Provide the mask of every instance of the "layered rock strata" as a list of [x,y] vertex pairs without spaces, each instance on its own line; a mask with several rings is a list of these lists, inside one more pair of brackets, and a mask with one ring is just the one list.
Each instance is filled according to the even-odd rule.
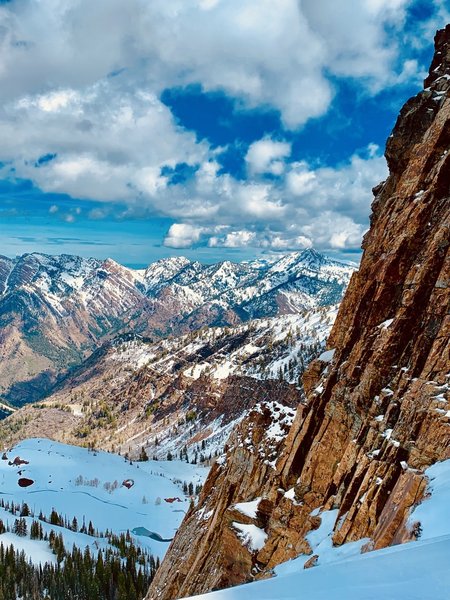
[[[304,536],[321,523],[313,509],[340,509],[333,536],[334,545],[370,537],[366,551],[412,539],[419,529],[411,530],[405,525],[410,509],[422,499],[426,483],[422,473],[430,464],[450,457],[449,353],[450,137],[450,25],[436,34],[436,51],[424,90],[405,104],[386,146],[386,156],[390,172],[388,179],[375,188],[370,230],[363,240],[364,252],[359,272],[353,276],[327,345],[331,351],[313,364],[303,379],[308,398],[306,405],[299,408],[287,437],[268,450],[274,414],[273,407],[254,411],[232,436],[225,461],[214,466],[197,506],[190,511],[173,542],[146,598],[176,599],[270,575],[272,567],[299,554],[313,552]],[[236,524],[253,525],[264,534],[258,547],[243,543]],[[246,516],[234,505],[260,499],[255,515]]]

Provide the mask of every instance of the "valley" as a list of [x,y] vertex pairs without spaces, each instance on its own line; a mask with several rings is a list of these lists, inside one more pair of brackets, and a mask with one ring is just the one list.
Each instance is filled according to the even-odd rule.
[[186,446],[189,454],[193,445],[203,444],[206,455],[213,454],[222,447],[232,428],[260,398],[271,395],[293,407],[303,400],[301,377],[308,363],[320,353],[336,315],[336,306],[308,311],[302,315],[290,315],[256,320],[234,327],[207,328],[178,337],[173,337],[152,343],[135,336],[119,338],[106,345],[76,370],[46,399],[15,412],[0,428],[0,443],[9,445],[27,437],[35,437],[43,427],[48,437],[68,443],[93,446],[137,456],[143,447],[151,457],[165,458],[169,451],[176,454]]
[[[93,563],[98,583],[103,585],[102,577],[99,573],[99,564],[118,569],[121,577],[127,578],[129,598],[144,592],[155,571],[191,502],[194,494],[204,483],[208,469],[178,461],[147,461],[135,463],[118,456],[100,451],[92,451],[36,438],[23,441],[3,455],[0,465],[0,556],[4,549],[13,548],[15,552],[24,553],[25,559],[38,567],[51,566],[55,569],[67,568],[70,555],[75,562],[77,551],[84,553],[85,560],[83,569],[87,569],[86,556]],[[86,587],[80,587],[80,593],[86,593]]]
[[[5,418],[0,425],[0,442],[5,451],[0,467],[0,502],[2,506],[0,544],[24,553],[34,564],[61,570],[72,546],[89,553],[96,560],[114,560],[119,536],[126,536],[129,552],[141,556],[130,589],[130,599],[145,579],[149,584],[186,513],[192,510],[212,464],[222,461],[230,433],[254,411],[273,410],[273,440],[276,444],[286,435],[298,405],[305,401],[302,376],[309,362],[321,353],[337,314],[337,304],[327,304],[327,297],[335,303],[337,290],[328,297],[320,278],[343,286],[354,268],[330,263],[318,254],[309,252],[276,260],[269,276],[261,285],[273,299],[264,298],[256,313],[270,316],[234,318],[221,325],[204,325],[199,329],[175,327],[170,335],[136,333],[134,323],[125,331],[109,331],[94,352],[53,380],[46,396],[42,388],[43,399],[19,408],[4,403]],[[188,263],[184,260],[153,267],[149,267],[148,288],[159,291]],[[56,295],[52,291],[52,309],[65,316],[60,322],[54,314],[52,325],[60,337],[73,316],[62,304],[56,308]],[[235,297],[228,291],[229,304],[239,305],[249,291],[239,289],[231,276]],[[41,257],[34,285],[42,288],[41,264],[61,262],[61,258]],[[65,269],[78,263],[76,258],[64,257]],[[208,294],[223,304],[220,289]],[[68,282],[67,274],[53,274],[54,280]],[[230,274],[228,270],[219,288],[229,285]],[[85,285],[71,281],[72,291]],[[273,308],[274,286],[279,303]],[[282,295],[290,298],[288,305],[279,300]],[[41,300],[48,303],[46,287]],[[63,549],[55,547],[55,535]],[[36,316],[36,325],[41,326],[40,316]],[[275,459],[274,445],[269,459]],[[191,318],[191,304],[186,313]],[[63,568],[61,577],[69,576]]]
[[225,262],[214,265],[203,265],[181,257],[161,260],[140,271],[126,268],[110,260],[102,261],[66,255],[56,256],[32,254],[12,259],[0,257],[0,400],[18,407],[46,396],[67,372],[79,365],[104,343],[119,335],[134,333],[154,340],[197,330],[206,326],[234,326],[252,319],[300,313],[338,302],[356,266],[330,260],[311,249],[270,260],[238,263]]
[[[137,31],[120,39],[124,48],[83,96],[70,88],[21,97],[4,110],[18,128],[27,112],[64,138],[60,115],[76,120],[69,153],[39,150],[35,159],[1,159],[0,174],[8,172],[8,191],[20,186],[19,200],[40,193],[33,226],[56,222],[67,237],[15,235],[8,248],[22,248],[15,258],[0,255],[0,600],[450,600],[450,24],[437,31],[430,69],[422,88],[405,103],[388,138],[383,159],[375,142],[356,147],[347,163],[340,162],[307,121],[313,117],[333,140],[345,126],[347,143],[359,144],[361,132],[383,126],[383,118],[371,122],[376,103],[395,105],[394,88],[421,77],[423,32],[435,27],[437,16],[415,32],[401,28],[422,6],[353,3],[350,11],[370,13],[370,23],[360,37],[395,36],[395,46],[378,47],[371,60],[366,47],[355,55],[363,60],[343,77],[361,38],[344,49],[333,36],[349,16],[304,3],[286,2],[267,13],[266,2],[233,16],[233,39],[225,45],[213,27],[207,48],[217,34],[220,53],[232,57],[241,28],[252,41],[261,22],[265,33],[290,31],[285,23],[305,23],[295,75],[326,50],[334,59],[306,72],[307,92],[271,75],[265,85],[281,84],[291,111],[268,95],[259,105],[253,94],[263,86],[264,69],[244,70],[258,46],[233,58],[243,69],[230,75],[234,86],[245,83],[245,95],[233,98],[207,80],[187,78],[198,69],[187,47],[173,45],[185,4],[162,9],[156,20],[141,21],[142,3],[127,5],[127,19],[138,28],[152,24],[148,45],[165,19],[172,25],[158,41],[168,57],[188,52],[182,67],[158,62],[158,52],[147,45],[135,59]],[[83,248],[84,242],[110,248],[130,238],[128,228],[152,243],[148,256],[169,256],[134,269],[112,259],[26,251],[38,238],[44,247]],[[201,129],[185,125],[197,95],[210,107],[196,116],[220,129],[223,140],[214,144]],[[334,102],[332,126],[313,111],[303,122],[292,117],[306,97],[309,103]],[[366,82],[357,95],[372,94],[363,122],[349,100],[358,77]],[[358,69],[374,59],[396,61],[378,83]],[[205,24],[226,3],[204,0],[189,8]],[[121,23],[91,9],[89,21],[101,41],[103,23],[119,32]],[[312,239],[338,256],[356,255],[362,237],[361,264],[333,259],[312,248]],[[100,105],[108,107],[108,132],[84,117]],[[167,73],[166,89],[153,93],[143,70]],[[96,154],[75,148],[92,131],[106,145]],[[360,193],[380,174],[373,191],[369,230]],[[14,193],[0,210],[14,224],[18,214]],[[149,166],[143,158],[168,144],[164,159]],[[28,53],[32,45],[15,34],[10,47]],[[284,35],[271,48],[277,74],[288,58],[275,56]],[[170,129],[147,137],[148,121],[163,123]],[[16,2],[0,3],[0,18],[14,13]],[[304,133],[320,156],[309,157],[300,136]],[[104,239],[87,242],[83,236],[98,226]],[[235,118],[239,131],[229,143],[225,132]],[[38,191],[31,176],[35,169],[48,187]],[[128,81],[116,107],[112,90]],[[127,137],[133,139],[133,153],[126,155]],[[123,252],[132,260],[140,245]],[[76,33],[72,27],[65,31],[64,43]],[[436,1],[439,18],[449,13]],[[314,89],[315,71],[324,85]],[[273,118],[277,135],[266,128]],[[205,263],[180,255],[203,256]],[[411,58],[399,53],[410,46]],[[347,100],[353,115],[346,119]]]

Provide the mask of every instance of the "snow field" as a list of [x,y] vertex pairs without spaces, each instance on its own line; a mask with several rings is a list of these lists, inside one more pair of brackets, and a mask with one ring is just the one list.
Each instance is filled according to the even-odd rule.
[[[322,519],[320,527],[306,535],[314,553],[319,556],[317,566],[306,570],[302,567],[310,556],[303,555],[276,567],[274,578],[195,597],[195,600],[297,600],[305,598],[309,600],[450,600],[450,459],[431,466],[425,473],[429,481],[428,490],[430,495],[412,511],[409,520],[410,526],[420,522],[420,538],[416,541],[362,554],[361,547],[370,540],[364,539],[333,548],[331,538],[338,511],[312,511]],[[251,532],[241,532],[242,543],[251,544]],[[243,513],[248,514],[253,503],[242,503]],[[255,534],[254,539],[261,541]],[[259,549],[255,542],[254,548]]]
[[[201,483],[206,479],[208,469],[178,461],[151,461],[131,464],[120,456],[99,451],[95,452],[42,439],[31,439],[20,443],[7,453],[10,462],[17,456],[30,463],[17,466],[9,465],[7,460],[0,460],[0,499],[18,504],[26,502],[36,518],[40,511],[48,518],[53,509],[70,521],[76,516],[79,526],[90,521],[100,533],[108,529],[117,535],[128,530],[143,528],[168,540],[172,539],[189,506],[190,499],[183,494],[182,488],[173,481]],[[45,531],[55,530],[62,533],[66,547],[71,548],[73,544],[83,548],[87,545],[98,547],[108,542],[103,538],[95,538],[52,525],[41,523]],[[156,541],[144,535],[133,535],[134,543],[156,556],[163,558],[170,542]],[[41,561],[42,553],[37,550],[42,543],[8,534],[2,534],[0,542],[10,543],[13,539],[18,550],[25,541],[24,551],[36,550],[29,557]],[[11,525],[16,517],[5,511],[0,511],[0,518]],[[19,487],[18,481],[21,476],[33,480],[34,484],[26,488]],[[130,490],[121,483],[125,481],[133,482]],[[30,526],[33,519],[27,518]],[[175,499],[172,503],[165,499]]]

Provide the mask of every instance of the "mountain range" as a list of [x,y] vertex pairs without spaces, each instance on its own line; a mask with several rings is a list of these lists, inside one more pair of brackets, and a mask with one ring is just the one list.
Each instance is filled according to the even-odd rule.
[[301,378],[309,362],[320,354],[337,313],[337,306],[315,308],[303,314],[287,315],[254,320],[232,327],[206,327],[196,331],[151,342],[135,334],[122,335],[104,344],[79,366],[71,370],[43,401],[25,406],[3,421],[0,430],[0,444],[9,446],[23,439],[39,436],[44,429],[47,437],[62,442],[100,448],[125,454],[136,460],[144,449],[148,456],[163,459],[170,453],[176,457],[183,448],[191,461],[201,445],[204,457],[221,453],[231,431],[262,398],[274,397],[280,403],[293,409],[304,400]]
[[267,260],[237,263],[227,261],[212,265],[205,265],[180,257],[160,260],[141,270],[134,270],[122,266],[110,259],[104,261],[67,255],[55,256],[28,254],[12,259],[0,256],[0,400],[16,407],[40,399],[51,390],[59,376],[83,361],[104,342],[120,334],[135,333],[154,339],[183,333],[206,326],[235,325],[256,318],[298,313],[339,302],[356,265],[331,260],[312,250],[305,251]]

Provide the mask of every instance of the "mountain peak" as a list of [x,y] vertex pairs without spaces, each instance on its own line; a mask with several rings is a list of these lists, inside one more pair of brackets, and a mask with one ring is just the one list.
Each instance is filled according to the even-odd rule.
[[[0,367],[0,393],[9,394],[11,378],[39,377],[44,368],[48,373],[57,363],[58,369],[80,361],[81,356],[107,337],[116,333],[134,331],[154,337],[212,325],[231,325],[254,318],[301,313],[305,310],[338,303],[354,269],[344,266],[340,269],[314,269],[294,255],[284,260],[293,263],[272,273],[268,264],[263,268],[247,263],[223,262],[211,265],[203,265],[183,257],[172,257],[156,261],[144,271],[130,270],[111,259],[101,260],[63,254],[57,257],[36,253],[22,256],[13,261],[0,260],[0,316],[18,323],[19,330],[11,333],[26,344],[24,352],[36,370],[31,373],[24,370],[25,361],[21,359],[21,369],[9,366],[20,358],[13,350],[15,346],[11,343],[11,352]],[[28,333],[32,323],[35,333],[31,342]],[[41,394],[45,389],[38,382],[35,393]],[[23,401],[15,396],[9,396],[12,402]],[[310,264],[316,255],[308,253]],[[58,347],[58,355],[50,345]]]
[[149,264],[147,268],[148,269],[156,267],[164,266],[168,268],[172,268],[177,267],[181,268],[191,263],[191,262],[187,257],[181,256],[175,256],[169,257],[159,259]]
[[425,79],[424,84],[425,88],[434,87],[438,82],[442,85],[449,85],[450,77],[450,23],[444,28],[437,31],[435,38],[435,53],[430,68],[428,77]]

